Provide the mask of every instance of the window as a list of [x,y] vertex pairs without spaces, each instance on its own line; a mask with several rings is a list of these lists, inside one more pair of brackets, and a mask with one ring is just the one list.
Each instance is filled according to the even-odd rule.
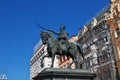
[[116,28],[117,37],[118,36],[120,36],[120,28]]
[[108,41],[108,37],[104,37],[104,41],[107,42]]

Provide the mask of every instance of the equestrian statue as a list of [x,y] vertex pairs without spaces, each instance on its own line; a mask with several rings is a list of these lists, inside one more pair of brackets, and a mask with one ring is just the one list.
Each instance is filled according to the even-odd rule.
[[[37,24],[39,27],[45,30],[44,32],[42,31],[41,30],[40,36],[42,40],[42,43],[45,45],[47,45],[47,48],[48,54],[44,56],[43,57],[41,61],[41,66],[43,66],[43,61],[45,57],[51,57],[52,59],[52,63],[51,67],[53,67],[54,59],[55,59],[55,55],[64,55],[68,57],[71,57],[73,61],[74,62],[70,63],[68,67],[70,68],[73,63],[77,63],[76,69],[77,68],[82,68],[80,67],[81,65],[81,60],[84,60],[84,57],[81,44],[77,43],[76,44],[71,42],[69,42],[68,38],[68,34],[65,30],[65,26],[61,25],[60,26],[60,32],[57,32],[51,29],[47,29],[43,27],[38,24]],[[53,33],[57,35],[58,35],[58,36],[57,40],[51,33]]]

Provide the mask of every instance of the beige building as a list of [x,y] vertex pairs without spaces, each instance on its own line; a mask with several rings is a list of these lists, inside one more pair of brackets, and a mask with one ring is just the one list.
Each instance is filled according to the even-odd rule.
[[111,10],[110,18],[108,19],[107,24],[109,25],[111,37],[112,37],[112,43],[114,51],[115,58],[116,64],[116,66],[115,66],[118,71],[119,75],[120,78],[120,0],[113,0],[113,1],[110,6],[112,7],[110,8]]

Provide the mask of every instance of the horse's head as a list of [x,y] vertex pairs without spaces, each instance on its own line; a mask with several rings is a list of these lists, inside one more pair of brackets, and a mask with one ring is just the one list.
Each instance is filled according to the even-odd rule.
[[42,43],[45,44],[47,44],[48,38],[50,37],[50,33],[48,32],[42,32],[41,31],[40,36],[42,40]]

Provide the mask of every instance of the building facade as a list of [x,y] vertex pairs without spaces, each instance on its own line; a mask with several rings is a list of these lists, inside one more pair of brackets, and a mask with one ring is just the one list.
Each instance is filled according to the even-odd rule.
[[[115,14],[118,15],[120,10],[118,10],[116,9],[118,9],[120,5],[120,0],[112,0],[110,6],[104,10],[101,14],[94,18],[90,23],[85,25],[82,30],[81,29],[78,35],[78,42],[82,44],[83,46],[83,50],[85,58],[83,65],[84,67],[85,68],[91,71],[96,73],[97,75],[97,80],[120,80],[118,79],[119,75],[118,72],[120,72],[119,69],[116,68],[116,66],[119,67],[119,62],[120,58],[118,58],[120,55],[120,46],[119,48],[120,40],[120,31],[119,22],[120,18],[118,16],[117,19],[118,22],[115,25],[112,21],[111,23],[111,18],[112,20],[116,18]],[[117,10],[118,11],[114,11],[116,10]],[[117,43],[116,45],[114,44]],[[118,27],[115,27],[116,26]]]
[[[115,65],[113,48],[111,39],[110,32],[109,28],[106,23],[106,19],[102,19],[96,23],[97,24],[93,26],[91,23],[85,27],[84,26],[83,32],[81,29],[81,31],[78,38],[78,42],[82,44],[83,46],[83,51],[85,58],[83,65],[83,67],[91,71],[91,72],[95,72],[100,80],[105,80],[114,79],[116,76],[115,71],[116,73]],[[87,30],[84,30],[85,29]]]
[[[46,49],[46,45],[41,45],[38,49],[33,55],[30,61],[30,80],[32,80],[32,78],[36,76],[39,72],[39,70],[40,72],[42,68],[41,65],[41,60],[44,55],[47,54]],[[50,65],[50,62],[46,63],[48,64],[44,64],[46,68],[47,67]]]

